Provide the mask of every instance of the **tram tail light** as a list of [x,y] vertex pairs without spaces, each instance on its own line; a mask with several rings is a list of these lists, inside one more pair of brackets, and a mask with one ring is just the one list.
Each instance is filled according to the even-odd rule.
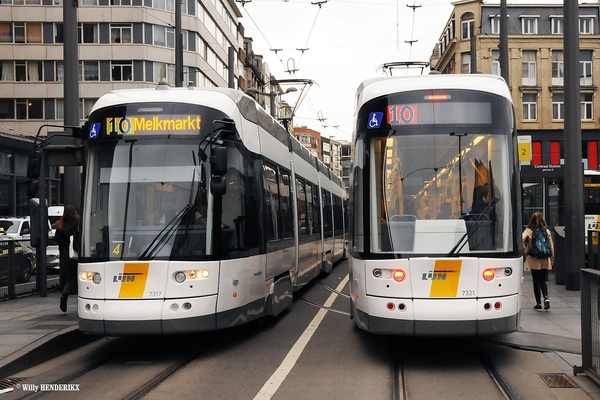
[[404,271],[402,270],[394,270],[392,276],[393,274],[393,279],[397,282],[401,282],[405,279],[406,275]]
[[485,270],[484,270],[482,275],[484,280],[489,281],[493,280],[495,276],[495,273],[493,269],[487,269]]

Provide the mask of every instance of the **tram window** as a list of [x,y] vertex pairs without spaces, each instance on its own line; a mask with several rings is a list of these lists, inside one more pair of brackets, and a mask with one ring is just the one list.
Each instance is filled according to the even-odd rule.
[[332,236],[332,220],[331,197],[331,193],[324,189],[323,194],[323,202],[322,200],[323,208],[323,214],[324,236],[327,237]]
[[265,219],[266,217],[265,226],[265,233],[267,241],[278,240],[279,238],[279,214],[280,204],[279,191],[277,179],[277,167],[266,162],[263,167],[265,195]]
[[342,201],[340,197],[334,195],[333,198],[334,209],[333,210],[334,216],[334,220],[335,234],[338,235],[343,233],[343,222],[342,220],[343,218]]
[[307,183],[306,186],[306,196],[307,210],[308,232],[307,232],[309,235],[314,233],[314,225],[315,227],[314,219],[313,202],[312,189],[312,185],[311,185]]
[[299,236],[306,236],[309,232],[309,227],[307,221],[307,211],[306,198],[305,185],[302,179],[297,178],[296,181],[297,203],[297,208],[298,216],[297,214],[299,231]]
[[291,191],[290,185],[291,183],[290,172],[285,170],[279,169],[279,188],[282,231],[282,238],[289,238],[293,236],[293,211],[291,205],[291,200],[290,195]]
[[318,192],[318,187],[313,185],[312,187],[313,207],[313,214],[314,218],[313,229],[313,233],[320,233],[321,229],[321,219],[320,212],[321,212],[319,199]]

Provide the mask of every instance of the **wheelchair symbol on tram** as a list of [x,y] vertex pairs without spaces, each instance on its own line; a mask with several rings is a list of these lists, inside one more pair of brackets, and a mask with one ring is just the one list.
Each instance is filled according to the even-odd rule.
[[380,127],[382,122],[383,114],[382,112],[372,112],[369,114],[368,125],[368,129],[375,129]]
[[99,131],[101,127],[101,124],[99,123],[95,123],[91,125],[89,132],[89,139],[94,139],[98,137]]

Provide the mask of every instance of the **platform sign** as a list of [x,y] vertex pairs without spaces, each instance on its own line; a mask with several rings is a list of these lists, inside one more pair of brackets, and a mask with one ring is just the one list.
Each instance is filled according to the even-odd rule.
[[518,136],[518,159],[521,164],[529,165],[531,163],[532,159],[531,140],[531,136],[527,135],[528,136]]

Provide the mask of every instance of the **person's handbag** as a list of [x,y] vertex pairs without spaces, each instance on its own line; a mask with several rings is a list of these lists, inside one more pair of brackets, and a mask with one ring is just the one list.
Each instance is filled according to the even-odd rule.
[[70,237],[69,252],[69,258],[74,259],[78,259],[79,256],[78,251],[74,245],[75,235],[71,235]]

